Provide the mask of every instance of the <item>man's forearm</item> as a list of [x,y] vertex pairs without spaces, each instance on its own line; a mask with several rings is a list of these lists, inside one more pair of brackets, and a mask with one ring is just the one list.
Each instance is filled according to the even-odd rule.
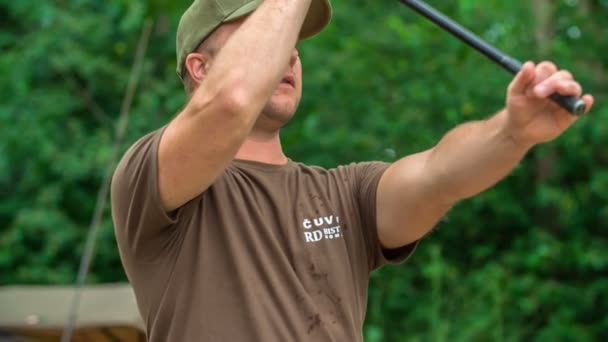
[[441,197],[441,201],[445,203],[453,203],[480,193],[495,184],[509,173],[521,160],[532,145],[520,143],[511,136],[506,128],[507,113],[503,110],[487,120],[467,123],[454,128],[443,137],[430,154],[425,168],[430,176],[434,178],[434,183]]
[[276,88],[286,71],[300,32],[303,21],[310,6],[310,0],[264,0],[242,25],[228,40],[216,57],[207,77],[194,96],[210,97],[222,92],[234,95],[234,100],[244,104],[253,121],[263,106]]

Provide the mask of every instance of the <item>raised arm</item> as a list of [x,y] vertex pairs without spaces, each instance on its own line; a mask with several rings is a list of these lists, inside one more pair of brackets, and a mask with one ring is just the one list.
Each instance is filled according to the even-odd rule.
[[294,50],[302,24],[310,4],[311,0],[264,0],[246,20],[227,25],[216,31],[218,44],[222,46],[217,54],[208,60],[192,62],[187,73],[194,69],[200,79],[200,85],[183,111],[168,125],[160,141],[158,161],[160,196],[164,207],[168,212],[179,207],[206,190],[227,166],[251,130],[262,109],[283,77],[291,60],[298,58]]
[[[509,86],[507,97],[507,107],[487,120],[467,123],[456,127],[443,137],[435,147],[424,152],[403,158],[390,166],[380,180],[377,195],[377,218],[379,239],[385,248],[394,248],[403,246],[418,240],[430,231],[442,216],[457,202],[475,195],[492,186],[506,176],[519,162],[528,150],[536,144],[552,140],[573,124],[576,118],[547,99],[554,91],[564,95],[581,95],[581,88],[568,71],[558,71],[553,63],[544,62],[537,66],[528,62]],[[593,105],[593,98],[587,94],[584,98],[588,109]]]

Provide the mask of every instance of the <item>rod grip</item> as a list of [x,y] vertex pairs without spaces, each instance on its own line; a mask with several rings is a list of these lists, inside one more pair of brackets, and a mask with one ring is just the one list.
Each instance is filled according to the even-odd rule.
[[581,98],[574,96],[564,96],[557,93],[553,93],[555,94],[550,95],[550,100],[551,99],[558,104],[563,108],[567,110],[571,113],[578,116],[583,115],[586,111],[586,104]]

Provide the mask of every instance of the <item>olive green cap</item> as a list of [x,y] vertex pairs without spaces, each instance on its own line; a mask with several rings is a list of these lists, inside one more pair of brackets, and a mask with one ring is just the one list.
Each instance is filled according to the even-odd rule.
[[[255,10],[262,0],[194,0],[192,4],[184,13],[178,25],[176,41],[177,63],[177,72],[181,79],[184,72],[184,64],[187,55],[195,50],[205,38],[206,38],[217,28],[222,24],[248,14]],[[320,32],[330,21],[332,12],[329,0],[312,0],[311,6],[303,24],[300,35],[300,39],[308,38]]]

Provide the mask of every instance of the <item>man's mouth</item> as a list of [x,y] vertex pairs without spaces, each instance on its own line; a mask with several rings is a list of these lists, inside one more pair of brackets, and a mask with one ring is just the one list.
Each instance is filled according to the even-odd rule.
[[295,78],[292,76],[287,76],[282,79],[281,84],[285,84],[289,85],[293,87],[295,87]]

